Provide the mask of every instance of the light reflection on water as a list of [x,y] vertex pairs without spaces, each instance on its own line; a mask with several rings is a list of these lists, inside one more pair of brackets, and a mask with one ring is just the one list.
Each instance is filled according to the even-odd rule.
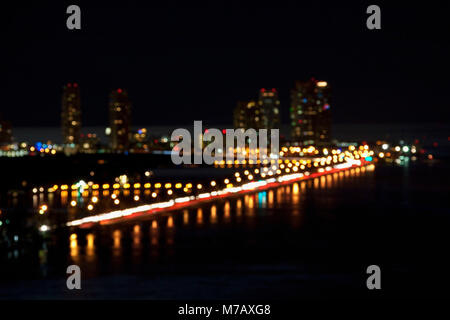
[[230,220],[231,215],[230,214],[230,202],[227,200],[224,205],[224,222],[229,222]]
[[183,212],[183,223],[184,225],[188,225],[189,223],[189,211],[186,209],[184,209]]
[[203,223],[203,212],[202,208],[198,208],[197,211],[197,223],[198,225],[202,225]]
[[210,216],[210,220],[211,224],[213,224],[217,223],[217,208],[214,204],[212,207],[211,205]]
[[[337,188],[346,183],[345,179],[354,179],[366,172],[373,171],[373,168],[358,168],[315,178],[307,181],[301,181],[271,189],[220,200],[185,209],[156,216],[151,220],[144,220],[131,225],[126,223],[119,224],[108,227],[103,226],[98,228],[110,228],[101,232],[97,228],[84,233],[83,238],[87,240],[80,243],[81,231],[71,234],[69,240],[69,253],[71,260],[75,263],[85,262],[92,265],[99,262],[98,252],[111,252],[114,259],[110,262],[114,270],[131,261],[132,265],[140,264],[144,261],[156,261],[164,257],[176,256],[178,246],[188,245],[179,240],[178,234],[193,234],[207,230],[212,231],[216,228],[230,228],[239,227],[255,229],[261,224],[271,224],[276,219],[284,221],[292,229],[301,229],[304,219],[304,213],[305,199],[309,192],[327,192],[331,189]],[[100,240],[108,233],[112,242]],[[234,229],[229,229],[231,238]],[[126,260],[131,254],[132,260]],[[94,266],[94,273],[99,272]],[[150,260],[144,257],[148,256]]]

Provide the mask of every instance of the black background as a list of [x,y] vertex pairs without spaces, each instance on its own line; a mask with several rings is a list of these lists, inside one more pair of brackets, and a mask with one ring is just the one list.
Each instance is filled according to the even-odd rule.
[[[261,87],[280,89],[283,122],[288,124],[289,92],[295,81],[314,77],[328,81],[333,87],[333,122],[338,123],[379,123],[446,122],[448,118],[448,69],[449,45],[448,1],[411,2],[407,1],[376,2],[381,8],[382,30],[367,30],[366,25],[368,1],[259,1],[242,3],[238,1],[192,1],[142,2],[130,1],[45,1],[2,3],[1,32],[0,112],[16,126],[59,126],[60,118],[62,85],[70,80],[80,83],[82,95],[83,125],[105,125],[107,121],[107,105],[109,90],[119,87],[127,88],[133,103],[133,123],[145,125],[186,124],[198,119],[210,123],[231,123],[233,109],[237,100],[255,97]],[[77,3],[81,8],[82,29],[78,31],[66,29],[66,7]]]

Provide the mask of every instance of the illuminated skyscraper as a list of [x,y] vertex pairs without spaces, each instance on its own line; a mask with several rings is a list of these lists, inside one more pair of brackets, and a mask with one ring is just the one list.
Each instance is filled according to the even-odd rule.
[[62,112],[61,117],[62,123],[63,139],[63,143],[68,147],[72,148],[76,150],[78,148],[80,139],[81,119],[81,112],[80,91],[79,87],[77,83],[69,83],[63,87],[62,106]]
[[291,92],[291,106],[290,110],[291,126],[291,137],[294,143],[299,143],[303,145],[326,145],[330,143],[331,137],[331,122],[330,99],[330,87],[328,83],[324,81],[311,80],[304,82],[297,81],[295,87]]
[[109,106],[109,113],[111,132],[110,136],[111,140],[111,148],[115,151],[119,152],[123,152],[128,151],[130,145],[130,141],[131,111],[131,103],[128,97],[128,93],[124,89],[119,88],[119,89],[112,91],[110,95]]
[[95,153],[98,151],[100,144],[100,140],[97,135],[97,134],[93,133],[89,133],[87,134],[81,134],[80,143],[80,150],[78,151],[85,153]]
[[278,98],[278,94],[275,88],[270,90],[262,88],[259,93],[258,105],[259,105],[262,111],[262,124],[263,128],[270,129],[280,129],[280,111],[279,106],[280,102]]
[[12,136],[11,123],[8,121],[2,120],[1,117],[1,113],[0,115],[0,146],[3,145],[7,145],[11,143],[12,141]]
[[235,129],[240,128],[247,129],[252,128],[256,130],[262,128],[263,128],[262,108],[254,99],[249,101],[240,101],[238,102],[233,114],[233,121]]

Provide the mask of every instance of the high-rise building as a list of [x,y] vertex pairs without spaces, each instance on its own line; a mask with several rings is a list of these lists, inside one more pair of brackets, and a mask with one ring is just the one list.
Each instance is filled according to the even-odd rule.
[[62,106],[62,112],[61,117],[62,123],[63,139],[63,143],[68,147],[72,148],[76,150],[79,146],[81,125],[81,112],[80,89],[77,83],[69,83],[63,87]]
[[240,101],[238,102],[233,114],[233,121],[235,129],[240,128],[247,129],[251,128],[257,130],[263,128],[263,117],[262,108],[254,99],[249,101]]
[[263,128],[270,129],[280,129],[280,110],[279,108],[280,102],[278,98],[278,92],[273,88],[270,90],[262,88],[259,93],[258,105],[259,105],[262,111],[262,124]]
[[131,103],[129,99],[128,94],[125,90],[119,88],[119,89],[112,91],[110,95],[109,106],[109,114],[111,131],[110,135],[111,141],[111,147],[113,151],[120,152],[124,152],[129,150],[130,143],[130,139],[131,131],[130,133],[131,119]]
[[12,131],[11,127],[12,127],[10,122],[2,119],[0,114],[0,146],[2,145],[6,145],[11,144],[12,140]]
[[304,82],[296,81],[295,88],[291,92],[291,106],[290,110],[291,126],[291,138],[294,143],[298,143],[304,145],[326,145],[330,143],[331,137],[331,122],[330,99],[330,85],[325,81],[319,81],[312,79]]
[[80,143],[80,150],[78,151],[85,153],[96,153],[98,150],[100,146],[100,140],[97,135],[97,134],[93,133],[89,133],[87,134],[81,134]]

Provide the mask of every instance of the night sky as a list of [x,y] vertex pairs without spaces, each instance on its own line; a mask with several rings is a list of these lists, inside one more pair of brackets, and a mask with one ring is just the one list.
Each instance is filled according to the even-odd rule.
[[[328,81],[333,87],[332,106],[334,123],[449,122],[449,35],[450,25],[448,1],[428,1],[419,3],[408,1],[374,2],[382,8],[382,30],[367,30],[366,25],[366,8],[373,2],[313,1],[268,2],[258,1],[244,6],[238,1],[212,1],[214,6],[195,1],[170,1],[156,5],[152,1],[82,2],[76,1],[56,1],[19,2],[16,6],[2,4],[1,33],[1,89],[0,113],[15,126],[60,126],[62,84],[73,80],[81,84],[83,125],[106,125],[108,120],[107,110],[108,94],[115,87],[127,88],[133,103],[133,124],[145,125],[191,124],[195,120],[216,124],[232,124],[232,110],[238,100],[256,97],[261,87],[277,88],[280,92],[283,123],[288,123],[289,93],[295,81],[313,77]],[[81,5],[82,30],[76,31],[66,29],[66,7],[71,4]]]

